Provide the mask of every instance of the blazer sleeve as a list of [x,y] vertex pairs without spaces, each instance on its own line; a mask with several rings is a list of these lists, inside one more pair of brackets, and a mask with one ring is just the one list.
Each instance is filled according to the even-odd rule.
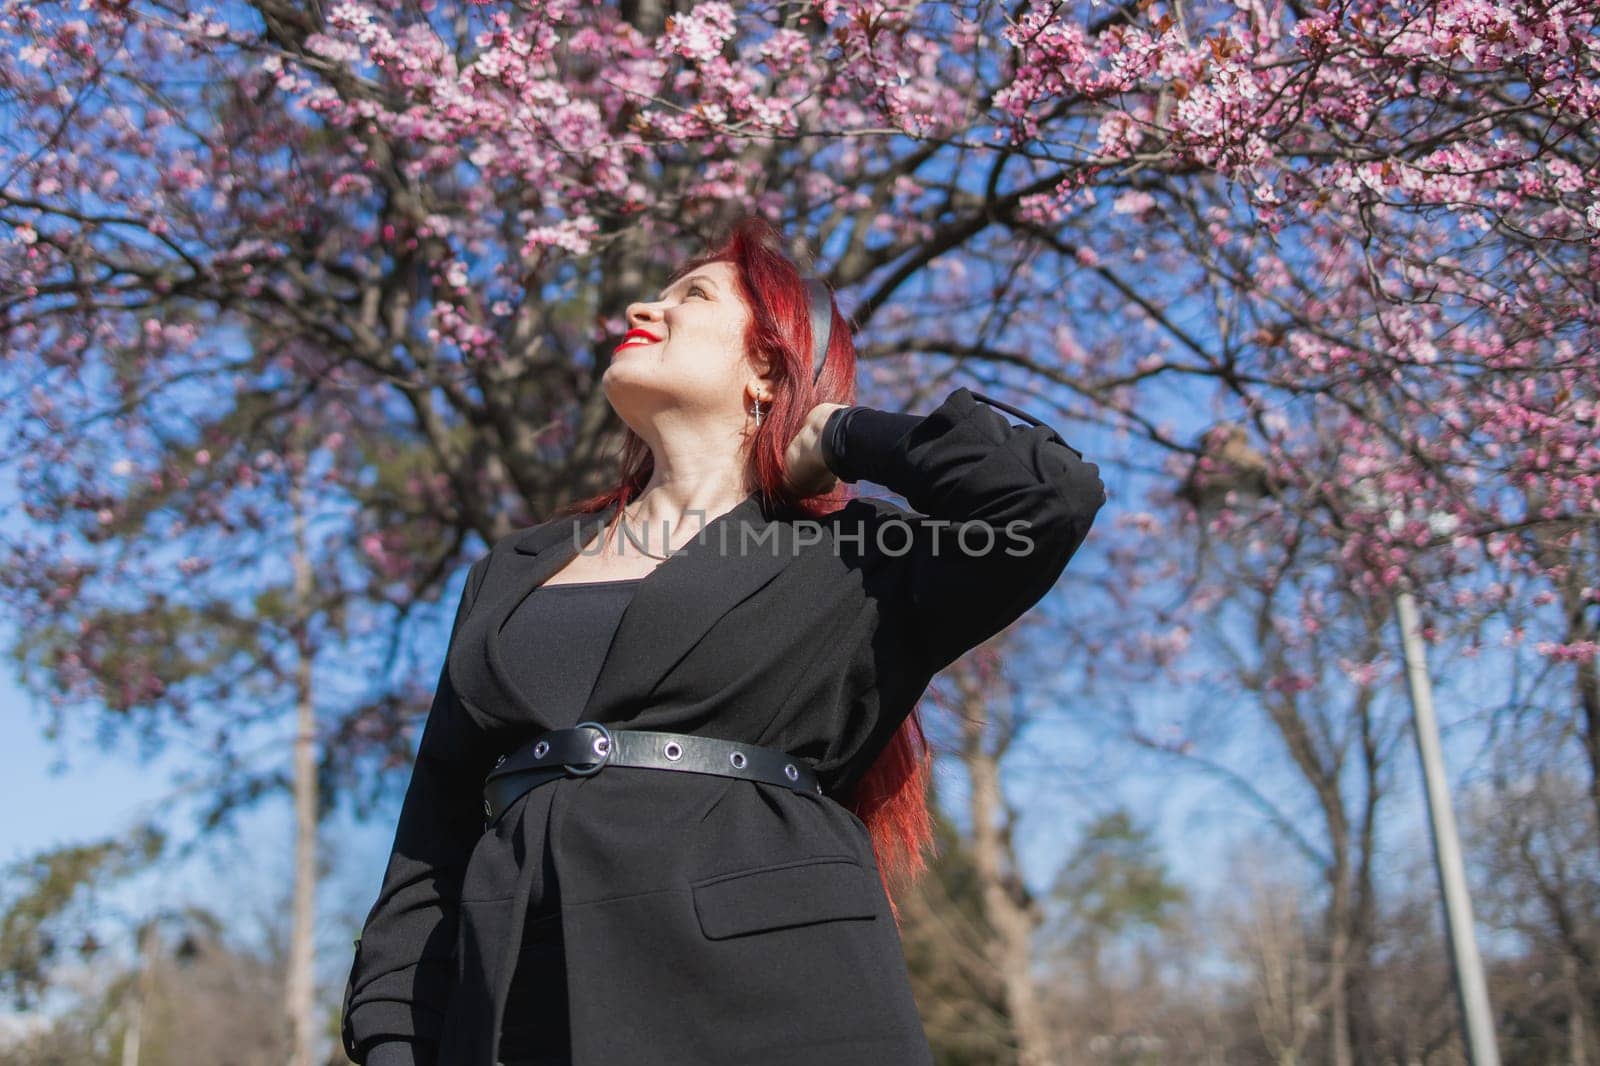
[[[870,501],[879,518],[865,534],[863,548],[887,575],[887,613],[903,628],[920,667],[930,677],[1016,620],[1048,592],[1084,539],[1107,496],[1097,468],[1047,424],[1025,412],[962,387],[952,391],[929,415],[919,416],[855,406],[831,414],[821,434],[823,460],[841,480],[870,480],[904,497],[913,513],[881,500]],[[1014,425],[993,407],[1002,408],[1026,420],[1027,425]]]
[[[467,861],[483,829],[481,783],[496,757],[482,731],[465,712],[453,690],[446,665],[441,670],[401,809],[392,848],[377,899],[368,914],[359,937],[345,993],[341,1030],[344,1053],[355,1063],[364,1063],[376,1043],[397,1039],[412,1041],[420,1053],[435,1047],[456,970],[455,945],[460,891]],[[445,661],[482,582],[487,556],[470,567],[446,648]]]
[[369,1051],[364,1066],[417,1066],[419,1061],[431,1061],[431,1056],[419,1056],[419,1047],[411,1041],[385,1039],[373,1046]]

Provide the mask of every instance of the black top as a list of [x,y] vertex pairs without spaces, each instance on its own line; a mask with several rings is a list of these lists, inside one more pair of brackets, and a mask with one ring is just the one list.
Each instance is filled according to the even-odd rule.
[[621,616],[642,577],[618,580],[540,585],[521,602],[505,623],[505,646],[516,651],[506,661],[516,685],[525,692],[537,694],[555,728],[576,726]]

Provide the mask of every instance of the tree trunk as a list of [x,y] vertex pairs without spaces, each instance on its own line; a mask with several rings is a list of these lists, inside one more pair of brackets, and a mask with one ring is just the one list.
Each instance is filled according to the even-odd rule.
[[314,925],[317,876],[317,837],[316,717],[311,684],[312,652],[310,645],[310,619],[312,612],[313,573],[307,551],[300,477],[304,469],[304,452],[295,457],[301,464],[291,488],[295,551],[293,563],[295,599],[294,639],[297,647],[296,678],[297,727],[293,742],[294,878],[291,933],[286,974],[286,1005],[290,1034],[290,1066],[315,1066],[317,1025],[314,979]]
[[1005,1000],[1017,1040],[1017,1066],[1060,1066],[1066,1059],[1056,1059],[1033,973],[1031,940],[1038,918],[1028,899],[1020,897],[1019,865],[1002,821],[1010,819],[1001,788],[997,757],[983,746],[987,721],[985,692],[965,674],[958,686],[961,692],[963,759],[969,775],[973,858],[984,910],[996,935],[990,946],[995,968],[1001,974]]

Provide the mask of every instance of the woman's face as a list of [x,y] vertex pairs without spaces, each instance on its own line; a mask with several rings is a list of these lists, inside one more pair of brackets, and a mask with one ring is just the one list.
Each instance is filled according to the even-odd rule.
[[675,410],[701,415],[738,417],[751,400],[746,388],[755,378],[745,354],[744,331],[750,314],[735,289],[735,268],[730,262],[716,261],[699,268],[669,285],[654,301],[630,303],[626,314],[629,330],[644,330],[654,340],[625,336],[602,376],[601,384],[610,403],[637,433],[656,412]]

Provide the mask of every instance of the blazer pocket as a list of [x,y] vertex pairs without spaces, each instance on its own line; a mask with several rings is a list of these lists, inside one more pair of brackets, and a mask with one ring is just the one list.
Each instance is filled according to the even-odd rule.
[[722,939],[746,934],[836,920],[877,918],[877,902],[866,869],[853,859],[840,857],[818,860],[810,859],[725,874],[691,883],[694,906],[703,934],[710,939]]

